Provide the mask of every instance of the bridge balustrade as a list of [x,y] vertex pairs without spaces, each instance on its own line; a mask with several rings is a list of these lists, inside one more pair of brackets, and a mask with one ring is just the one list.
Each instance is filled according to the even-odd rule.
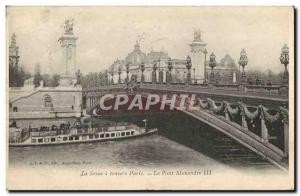
[[239,128],[241,131],[250,133],[255,135],[261,142],[267,143],[273,148],[277,148],[283,151],[284,155],[287,156],[288,154],[288,111],[286,108],[280,107],[279,110],[271,110],[261,105],[257,107],[255,106],[249,106],[244,103],[240,102],[236,104],[231,104],[226,101],[220,102],[216,102],[208,97],[206,100],[199,100],[199,104],[200,108],[210,113],[219,118],[221,118],[228,122],[234,126]]
[[269,85],[246,85],[246,90],[247,92],[256,93],[275,94],[273,95],[279,94],[283,94],[280,90],[282,87],[279,85],[267,86]]
[[83,92],[101,91],[106,90],[106,91],[111,90],[111,91],[115,90],[120,89],[128,90],[130,88],[134,88],[150,90],[156,90],[179,91],[200,92],[226,94],[238,95],[247,96],[252,96],[269,97],[274,98],[287,99],[288,95],[288,88],[283,86],[277,85],[268,86],[266,85],[248,85],[242,86],[238,84],[208,84],[210,85],[202,84],[189,84],[189,85],[182,83],[169,83],[171,84],[163,83],[135,83],[129,85],[125,83],[117,84],[118,83],[114,84],[98,86],[92,86],[83,89]]
[[232,91],[239,91],[240,89],[238,84],[216,84],[213,89],[216,90]]

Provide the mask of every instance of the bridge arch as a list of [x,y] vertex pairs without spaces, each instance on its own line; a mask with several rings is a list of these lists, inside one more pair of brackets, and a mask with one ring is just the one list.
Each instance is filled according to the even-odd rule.
[[[197,98],[196,105],[197,109],[191,110],[173,110],[178,111],[207,124],[235,140],[249,149],[263,157],[265,157],[275,164],[283,168],[287,168],[288,144],[288,111],[285,107],[269,108],[263,105],[249,105],[242,101],[244,99],[232,99],[234,101],[229,101],[230,99],[220,100],[220,97],[216,96],[213,94],[202,94],[197,93]],[[98,102],[102,96],[108,93],[117,94],[121,93],[135,95],[139,94],[143,96],[143,100],[145,100],[146,96],[154,92],[157,94],[179,94],[183,91],[167,90],[156,91],[155,89],[145,89],[139,88],[134,91],[128,91],[123,88],[117,87],[103,89],[86,92],[87,99],[92,100],[92,104],[87,108],[87,112],[93,115],[100,115],[92,112],[97,106]],[[186,94],[191,94],[194,92],[185,91]],[[279,133],[276,136],[275,132]]]

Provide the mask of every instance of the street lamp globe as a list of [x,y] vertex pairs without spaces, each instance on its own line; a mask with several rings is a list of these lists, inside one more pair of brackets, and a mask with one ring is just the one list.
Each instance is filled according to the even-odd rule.
[[284,63],[284,65],[289,63],[289,49],[287,45],[285,44],[282,49],[281,51],[283,51],[281,53],[280,60],[283,65]]
[[285,44],[282,49],[282,54],[284,55],[288,55],[289,53],[289,46],[288,48],[287,44]]
[[119,74],[118,80],[119,85],[121,82],[121,77],[122,69],[120,65],[119,64],[118,71],[118,76]]
[[191,57],[189,56],[187,56],[186,61],[187,69],[190,69],[191,67]]
[[245,50],[243,48],[240,54],[239,65],[243,67],[243,68],[247,65],[248,61],[248,58]]
[[209,64],[209,65],[211,68],[212,70],[216,65],[216,59],[215,61],[216,57],[215,54],[212,52],[210,56],[208,57],[210,57]]
[[289,49],[286,43],[281,50],[281,53],[280,58],[281,64],[283,64],[285,68],[283,76],[283,80],[282,83],[284,86],[288,86],[288,75],[289,75],[288,73],[287,66],[289,63]]
[[157,66],[157,61],[153,61],[153,68],[152,66],[154,72],[155,71],[156,71],[158,67]]
[[122,71],[122,69],[120,65],[118,68],[118,74],[120,75]]
[[124,66],[126,67],[126,71],[129,71],[130,63],[128,63]]
[[246,66],[248,62],[248,58],[245,50],[243,48],[242,51],[240,53],[239,65],[242,67],[242,83],[245,84],[246,84],[246,80],[245,67]]
[[208,57],[210,57],[209,64],[209,65],[211,68],[210,80],[209,80],[211,84],[214,83],[214,71],[213,70],[216,65],[216,55],[212,52],[210,56]]
[[140,66],[141,71],[144,72],[145,70],[145,65],[143,61]]
[[192,66],[191,61],[191,57],[189,56],[187,56],[186,61],[186,67],[188,71],[186,80],[186,84],[190,84],[191,82],[191,71],[190,70]]
[[168,60],[168,67],[169,71],[171,71],[173,67],[172,63],[172,59],[170,57]]
[[114,76],[114,67],[112,67],[111,70],[111,84],[115,83],[114,82],[114,78],[113,80]]

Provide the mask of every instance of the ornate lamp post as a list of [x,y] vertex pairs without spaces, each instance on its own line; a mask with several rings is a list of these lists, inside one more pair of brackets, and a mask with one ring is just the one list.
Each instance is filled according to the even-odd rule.
[[95,86],[94,83],[94,79],[93,81],[94,77],[93,79],[93,73],[89,73],[90,77],[89,75],[89,81],[90,87],[94,87]]
[[97,73],[92,73],[93,84],[93,88],[94,87],[98,86],[99,82],[97,77]]
[[170,57],[168,60],[168,67],[167,82],[168,84],[172,82],[172,77],[171,72],[173,68],[172,61],[172,60]]
[[141,72],[141,83],[144,83],[145,79],[144,77],[145,65],[143,61],[140,66]]
[[215,80],[214,77],[214,70],[213,70],[216,65],[216,57],[214,53],[212,52],[210,56],[209,65],[211,69],[210,80],[209,80],[211,84],[213,84]]
[[206,56],[208,52],[206,48],[205,48],[203,52],[204,54],[204,84],[208,83],[207,82],[207,77],[206,62]]
[[257,73],[255,73],[255,83],[256,85],[260,85],[260,82],[259,77]]
[[266,85],[271,86],[272,86],[272,73],[270,69],[268,72],[268,79]]
[[284,71],[282,85],[284,86],[288,86],[289,80],[289,76],[287,68],[287,66],[289,63],[289,49],[287,45],[288,44],[285,44],[282,49],[281,52],[282,50],[280,58],[281,64],[283,64],[285,66],[285,70]]
[[191,82],[191,70],[190,70],[192,66],[191,59],[191,57],[189,56],[187,56],[186,61],[186,67],[188,71],[186,80],[187,84],[190,84]]
[[152,78],[152,83],[154,83],[152,84],[157,83],[157,78],[156,73],[157,67],[157,63],[155,60],[153,64]]
[[122,74],[121,66],[119,66],[118,69],[118,76],[119,74],[118,79],[118,83],[121,84],[121,72]]
[[92,73],[92,75],[93,87],[98,86],[100,86],[99,83],[100,85],[99,80],[97,76],[97,73]]
[[109,83],[108,78],[108,72],[109,71],[105,70],[105,77],[104,75],[105,79],[105,80],[104,84],[107,85]]
[[86,77],[85,82],[86,80],[87,86],[89,89],[91,86],[90,77],[89,73]]
[[198,83],[197,82],[195,78],[195,66],[193,69],[193,73],[194,83]]
[[126,81],[128,84],[129,80],[129,69],[130,63],[127,63],[126,66],[126,75],[127,73],[126,77]]
[[163,84],[163,70],[161,68],[161,63],[160,59],[158,60],[159,66],[159,83]]
[[97,83],[100,85],[98,86],[102,85],[105,85],[105,77],[104,79],[105,75],[105,72],[103,73],[100,72],[99,75],[95,74],[95,81],[99,81]]
[[113,80],[114,72],[114,68],[112,68],[111,71],[111,84],[114,84],[114,78]]
[[246,64],[247,66],[248,60],[248,56],[247,58],[246,52],[243,48],[240,54],[239,65],[242,66],[242,84],[245,85],[247,81],[246,82],[246,78],[245,69],[244,71]]

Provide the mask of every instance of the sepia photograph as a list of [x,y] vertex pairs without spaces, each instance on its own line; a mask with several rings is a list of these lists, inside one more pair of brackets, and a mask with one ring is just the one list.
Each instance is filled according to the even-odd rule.
[[295,190],[295,85],[294,6],[239,7],[221,6],[13,6],[6,6],[6,13],[6,131],[6,188],[10,191],[35,190],[154,191],[291,191]]

